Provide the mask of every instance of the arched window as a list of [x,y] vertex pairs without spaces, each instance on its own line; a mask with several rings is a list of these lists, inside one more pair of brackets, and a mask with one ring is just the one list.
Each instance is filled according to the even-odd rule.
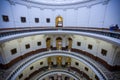
[[56,39],[56,47],[58,50],[62,49],[62,39],[63,38],[59,37],[57,38]]
[[47,38],[46,41],[46,48],[49,50],[51,46],[51,38]]
[[63,27],[63,18],[61,16],[57,16],[55,21],[56,23],[56,27]]
[[72,38],[68,38],[68,49],[69,51],[72,47]]

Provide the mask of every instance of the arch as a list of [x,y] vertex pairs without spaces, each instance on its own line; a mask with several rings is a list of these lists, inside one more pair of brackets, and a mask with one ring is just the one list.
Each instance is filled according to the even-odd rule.
[[68,50],[71,50],[72,46],[72,40],[73,42],[72,38],[69,37],[68,40]]
[[[91,69],[91,71],[92,69],[94,73],[95,72],[97,76],[98,76],[100,80],[107,80],[106,76],[102,73],[98,67],[91,61],[89,61],[85,58],[84,57],[79,55],[80,54],[76,54],[72,52],[60,51],[62,52],[55,51],[51,51],[53,52],[42,52],[41,54],[37,55],[31,57],[31,59],[29,59],[23,63],[19,65],[20,66],[16,68],[14,72],[10,73],[12,74],[6,79],[9,80],[7,79],[11,80],[15,80],[19,74],[21,72],[28,66],[37,61],[43,58],[53,56],[61,56],[70,57],[74,59],[76,59],[81,62],[90,67]],[[56,54],[57,53],[59,54]]]
[[51,46],[51,38],[47,38],[46,41],[46,48],[49,50]]
[[61,16],[57,16],[55,22],[56,27],[63,27],[63,18]]
[[62,39],[63,38],[60,37],[56,38],[56,48],[59,50],[63,49],[62,48]]
[[66,57],[66,66],[69,66],[67,67],[71,66],[71,57]]
[[62,64],[62,56],[57,56],[56,59],[58,67],[59,66],[63,65]]

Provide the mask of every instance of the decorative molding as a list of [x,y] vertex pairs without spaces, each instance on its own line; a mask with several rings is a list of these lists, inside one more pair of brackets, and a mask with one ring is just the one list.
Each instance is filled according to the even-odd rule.
[[104,0],[106,1],[102,1],[104,2],[101,4],[106,5],[108,4],[110,0]]
[[11,5],[15,5],[15,2],[11,0],[7,0],[10,4]]
[[30,7],[34,7],[44,9],[54,9],[52,10],[57,9],[77,9],[82,7],[86,7],[90,8],[95,5],[100,4],[104,4],[102,5],[107,4],[109,4],[107,3],[111,0],[88,0],[84,2],[76,1],[75,3],[65,4],[60,3],[62,4],[58,4],[52,3],[53,4],[43,3],[39,3],[29,0],[7,0],[11,3],[14,4],[18,4],[28,6],[30,5]]

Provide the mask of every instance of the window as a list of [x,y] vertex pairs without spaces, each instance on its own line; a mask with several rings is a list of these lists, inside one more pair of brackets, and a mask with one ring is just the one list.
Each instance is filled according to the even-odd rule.
[[43,65],[43,62],[40,62],[40,65]]
[[79,66],[79,63],[77,62],[74,63],[76,64],[74,65]]
[[102,48],[101,53],[104,57],[105,56],[107,55],[107,50],[103,49]]
[[81,42],[77,42],[77,46],[81,46]]
[[17,52],[16,48],[15,48],[11,50],[11,54],[13,55],[17,53]]
[[20,80],[23,76],[23,74],[20,74],[19,77]]
[[39,23],[39,18],[35,18],[35,22],[38,23]]
[[31,65],[30,70],[33,70],[34,67],[32,66]]
[[9,22],[9,19],[7,15],[2,15],[3,21],[5,22]]
[[89,68],[85,67],[85,70],[88,71],[88,69]]
[[90,44],[88,44],[88,49],[92,50],[90,49],[92,49],[92,45]]
[[21,17],[21,22],[24,23],[26,22],[26,17]]
[[46,22],[49,23],[50,23],[50,18],[46,18]]
[[37,45],[40,46],[41,46],[41,42],[37,42]]
[[30,48],[30,44],[26,44],[25,46],[27,50],[28,49]]

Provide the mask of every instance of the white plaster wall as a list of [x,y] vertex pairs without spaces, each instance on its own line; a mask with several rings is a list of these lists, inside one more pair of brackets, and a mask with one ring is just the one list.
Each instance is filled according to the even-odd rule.
[[[44,22],[42,18],[44,17],[42,17],[43,15],[42,11],[38,8],[31,7],[29,8],[28,9],[28,14],[29,12],[28,16],[29,20],[28,18],[29,22],[28,22],[30,26],[31,27],[35,27],[36,26],[38,27],[43,24],[41,23]],[[39,23],[37,23],[35,22],[35,18],[39,18]]]
[[77,19],[76,10],[72,9],[68,9],[67,11],[66,9],[66,13],[67,25],[65,25],[71,27],[72,26],[73,27],[77,25],[77,21],[76,17]]
[[[0,5],[0,28],[19,27],[37,27],[42,26],[46,27],[55,26],[55,20],[56,16],[61,15],[63,18],[63,25],[65,26],[74,27],[89,27],[106,28],[110,28],[108,27],[112,24],[116,24],[120,25],[120,16],[119,18],[120,11],[119,7],[120,3],[120,0],[110,0],[108,4],[99,4],[87,7],[83,7],[76,9],[42,9],[33,7],[29,7],[17,4],[13,5],[12,5],[8,2],[5,0],[1,0]],[[3,22],[2,19],[2,15],[8,15],[9,17],[9,22]],[[26,21],[28,22],[22,23],[21,24],[20,18],[21,16],[26,17]],[[40,21],[39,23],[35,23],[34,20],[35,17],[38,17]],[[50,18],[50,23],[46,23],[46,18]]]
[[77,19],[78,23],[77,21],[78,26],[83,27],[88,27],[89,25],[88,26],[90,13],[90,8],[82,7],[84,8],[79,8],[78,10],[78,14]]
[[108,3],[105,16],[104,23],[104,27],[107,27],[112,24],[118,24],[120,29],[120,15],[119,17],[120,11],[120,0],[110,0],[109,5]]
[[[55,25],[53,24],[55,20],[54,19],[53,14],[54,16],[54,12],[52,10],[48,9],[44,9],[43,12],[44,16],[43,21],[44,19],[44,24],[43,22],[44,26],[50,27]],[[50,18],[50,23],[48,23],[46,22],[46,18]]]
[[[14,20],[14,26],[10,26],[13,27],[30,27],[29,22],[28,10],[29,8],[25,6],[17,4],[16,5],[12,5],[12,12]],[[26,17],[26,22],[24,23],[21,22],[21,17]]]
[[102,27],[104,24],[104,18],[106,13],[105,12],[106,8],[105,10],[106,6],[107,5],[99,4],[94,6],[93,5],[90,9],[89,7],[90,11],[89,16],[89,24],[88,22],[89,27],[93,27],[102,28]]
[[[3,0],[1,0],[0,3],[0,28],[7,28],[14,27],[14,21],[13,18],[14,20],[11,8],[11,6],[7,1]],[[2,17],[2,15],[8,15],[9,17],[9,22],[3,22]]]

